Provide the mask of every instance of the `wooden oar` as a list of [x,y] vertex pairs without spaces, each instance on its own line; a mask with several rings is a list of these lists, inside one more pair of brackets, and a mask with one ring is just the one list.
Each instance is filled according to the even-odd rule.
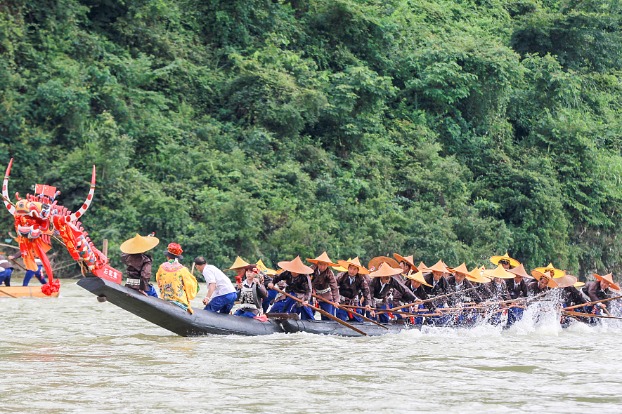
[[[328,303],[332,305],[336,308],[338,309],[342,309],[341,306],[322,297],[315,294],[313,294],[313,297],[324,302]],[[388,330],[389,328],[365,316],[357,313],[357,316],[361,317],[364,320],[372,323],[383,328]]]
[[563,310],[569,310],[578,308],[586,306],[590,306],[598,303],[602,303],[613,300],[622,298],[622,294],[621,296],[618,296],[599,300],[571,306],[563,308]]
[[598,315],[587,313],[568,311],[563,311],[563,314],[570,316],[574,316],[587,318],[591,318],[593,317],[597,318],[618,319],[622,319],[622,317],[608,316],[602,315]]
[[395,311],[403,309],[408,307],[422,304],[431,302],[451,296],[461,293],[467,292],[475,289],[479,286],[474,286],[474,287],[458,291],[448,293],[448,294],[433,297],[425,300],[421,300],[390,309],[390,311]]
[[305,305],[304,304],[304,301],[294,296],[289,294],[275,286],[273,286],[272,289],[298,302],[316,311],[332,320],[341,324],[347,327],[364,336],[367,336],[367,333],[338,318],[323,310],[312,305],[308,304]]

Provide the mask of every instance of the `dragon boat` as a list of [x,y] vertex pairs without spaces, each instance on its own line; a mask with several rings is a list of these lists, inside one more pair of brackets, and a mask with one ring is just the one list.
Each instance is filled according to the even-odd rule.
[[0,287],[0,298],[11,298],[30,297],[34,298],[47,297],[59,297],[59,291],[49,293],[50,295],[43,293],[40,286],[12,286],[6,287]]
[[[334,321],[314,321],[283,318],[270,318],[265,322],[255,319],[227,314],[220,314],[195,308],[194,314],[190,314],[174,304],[158,298],[143,295],[139,292],[108,280],[97,277],[87,277],[78,281],[78,285],[97,296],[100,301],[107,301],[135,315],[181,336],[226,335],[241,335],[250,336],[267,335],[277,333],[292,333],[305,332],[315,334],[346,336],[364,336],[359,333]],[[410,325],[388,324],[384,327],[365,322],[351,322],[350,324],[370,336],[374,336],[400,332],[405,329],[413,329]]]

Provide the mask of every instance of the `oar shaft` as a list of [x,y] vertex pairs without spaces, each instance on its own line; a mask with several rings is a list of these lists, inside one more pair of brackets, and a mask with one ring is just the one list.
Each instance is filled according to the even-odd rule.
[[[389,328],[369,318],[364,315],[360,314],[357,313],[357,316],[368,322],[370,322],[376,325],[388,330]],[[338,309],[343,309],[340,305],[330,301],[322,297],[315,294],[313,294],[313,297],[326,303],[328,303],[334,306],[334,307]]]
[[272,289],[302,304],[309,307],[309,308],[314,310],[334,321],[339,323],[347,327],[364,336],[367,336],[367,333],[338,318],[323,310],[312,305],[308,304],[304,304],[304,301],[274,286]]
[[452,292],[449,293],[444,295],[436,296],[435,297],[423,300],[418,300],[418,301],[392,308],[391,311],[395,311],[403,309],[412,306],[419,305],[425,303],[427,303],[446,298],[457,294],[467,292],[471,290],[473,290],[477,288],[477,286],[475,286],[470,288],[458,291]]
[[595,304],[602,303],[613,300],[622,298],[622,294],[621,296],[616,296],[611,298],[607,298],[590,302],[589,302],[582,304],[575,305],[563,308],[563,310],[569,310],[578,308],[586,306],[590,306]]

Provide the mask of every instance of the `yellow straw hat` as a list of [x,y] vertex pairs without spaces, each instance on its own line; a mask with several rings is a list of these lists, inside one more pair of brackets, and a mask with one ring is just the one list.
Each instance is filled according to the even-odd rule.
[[481,266],[483,267],[476,267],[467,274],[466,277],[469,281],[479,283],[487,283],[491,280],[487,277],[482,275],[482,273],[485,269],[485,267]]
[[337,264],[332,262],[332,261],[328,256],[326,251],[324,251],[321,255],[314,259],[311,259],[307,258],[307,261],[314,264],[323,263],[328,265],[329,266],[337,266]]
[[467,268],[465,263],[463,262],[462,264],[455,268],[450,268],[450,271],[453,273],[459,273],[464,275],[468,275],[469,273],[468,268]]
[[522,263],[520,265],[514,268],[508,270],[508,272],[512,273],[515,275],[520,276],[524,278],[531,279],[533,279],[533,277],[527,273]]
[[284,261],[278,262],[278,266],[287,271],[300,274],[309,274],[313,273],[313,269],[308,266],[304,265],[299,255],[291,261]]
[[505,255],[501,256],[493,256],[489,259],[493,264],[498,265],[500,261],[506,261],[509,263],[511,267],[515,267],[521,264],[520,263],[519,261],[515,259],[510,257],[506,251]]
[[406,276],[406,278],[416,281],[426,286],[431,287],[433,286],[431,285],[426,282],[422,272],[418,271],[419,272],[409,272]]
[[423,272],[428,273],[427,267],[423,261],[420,261],[419,265],[417,267],[418,270]]
[[538,282],[543,277],[549,280],[548,284],[547,285],[548,287],[553,288],[557,287],[559,285],[552,279],[550,271],[548,274],[544,272],[541,272],[535,269],[531,271],[531,273]]
[[552,264],[553,263],[549,263],[549,265],[545,267],[540,267],[533,269],[535,270],[542,273],[549,271],[553,272],[553,278],[558,278],[563,276],[567,273],[566,272],[560,269],[555,268]]
[[273,269],[271,269],[267,268],[261,259],[259,259],[256,264],[257,268],[261,271],[268,275],[275,275],[278,273]]
[[159,239],[154,236],[142,236],[136,233],[136,236],[123,242],[120,247],[120,249],[123,253],[130,254],[136,254],[143,253],[155,247],[159,244]]
[[483,274],[488,277],[491,278],[512,279],[513,279],[515,275],[511,273],[510,273],[503,268],[502,265],[498,265],[497,268],[493,269],[488,269],[484,270]]
[[379,268],[382,263],[386,263],[392,267],[395,268],[399,268],[399,264],[395,259],[385,256],[379,256],[371,259],[368,264],[368,269],[379,269]]
[[358,268],[358,273],[361,274],[369,274],[369,271],[363,266],[362,266],[358,257],[353,258],[355,259],[351,259],[347,261],[341,260],[338,261],[339,265],[347,270],[350,265],[352,265]]
[[244,268],[251,265],[239,256],[237,256],[234,262],[230,268],[226,269],[227,270],[235,270],[239,269]]
[[381,262],[379,269],[375,271],[370,273],[370,277],[374,278],[377,277],[388,277],[396,275],[401,274],[402,270],[401,268],[396,268],[392,267],[385,262]]
[[405,262],[415,269],[416,272],[418,270],[414,263],[414,257],[413,255],[407,256],[402,256],[397,253],[394,253],[393,255],[398,262]]
[[585,286],[585,282],[578,281],[573,285],[575,288],[579,288]]
[[597,275],[599,274],[594,273],[594,277],[599,281],[603,281],[604,280],[610,283],[611,285],[610,287],[614,290],[618,291],[620,290],[620,286],[614,282],[612,277],[612,273],[607,274],[603,276]]
[[[338,272],[346,272],[348,270],[347,267],[344,267],[340,265],[336,265],[338,266],[332,266],[333,269]],[[346,262],[348,262],[352,260],[352,258],[348,258]]]

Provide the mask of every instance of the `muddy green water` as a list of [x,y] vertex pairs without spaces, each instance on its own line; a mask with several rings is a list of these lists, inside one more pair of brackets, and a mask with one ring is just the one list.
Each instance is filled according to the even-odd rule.
[[622,324],[609,322],[597,327],[578,325],[562,330],[553,316],[535,323],[529,316],[508,331],[486,325],[469,330],[431,329],[370,338],[348,338],[295,334],[280,334],[264,337],[219,336],[192,338],[179,337],[108,303],[98,303],[93,295],[76,285],[74,281],[64,280],[58,299],[0,299],[0,412],[93,413],[255,413],[444,412],[467,413],[498,412],[543,412],[566,413],[583,412],[618,413],[622,411],[622,359],[620,355]]

